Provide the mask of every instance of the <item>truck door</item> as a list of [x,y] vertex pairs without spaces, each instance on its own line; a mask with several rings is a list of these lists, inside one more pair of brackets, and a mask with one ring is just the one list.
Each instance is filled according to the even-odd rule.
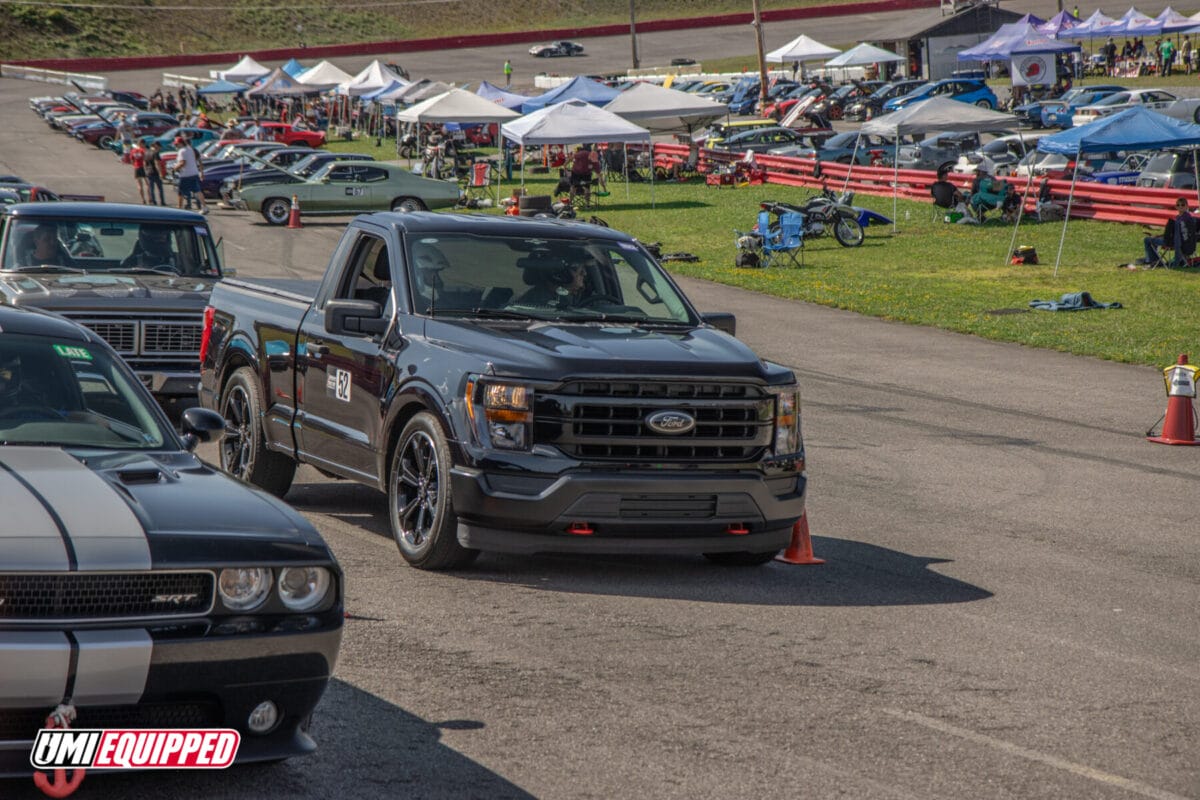
[[[318,308],[306,316],[300,330],[297,345],[298,383],[301,389],[298,416],[298,441],[305,459],[317,465],[328,464],[340,471],[349,470],[371,479],[377,477],[376,456],[382,429],[382,398],[393,377],[389,359],[382,353],[380,337],[333,335],[325,331],[323,310]],[[391,277],[388,245],[381,235],[361,230],[349,251],[349,260],[332,297],[343,299],[368,299],[380,303],[385,319],[393,315],[396,303]]]

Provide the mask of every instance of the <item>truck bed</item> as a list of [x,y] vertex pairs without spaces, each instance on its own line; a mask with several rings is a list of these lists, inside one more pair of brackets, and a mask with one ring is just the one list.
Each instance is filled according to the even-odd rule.
[[320,280],[305,280],[282,278],[236,278],[223,281],[225,287],[234,287],[255,293],[262,294],[307,305],[311,304],[320,286]]

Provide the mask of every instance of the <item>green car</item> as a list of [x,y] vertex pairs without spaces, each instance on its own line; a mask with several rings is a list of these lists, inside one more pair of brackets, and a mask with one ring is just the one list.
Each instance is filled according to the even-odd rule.
[[232,192],[231,201],[235,207],[259,211],[270,225],[283,225],[288,222],[293,194],[297,199],[303,215],[353,214],[385,210],[400,211],[415,211],[455,206],[461,196],[460,188],[456,182],[421,177],[402,167],[384,163],[356,161],[333,161],[300,183],[248,185]]

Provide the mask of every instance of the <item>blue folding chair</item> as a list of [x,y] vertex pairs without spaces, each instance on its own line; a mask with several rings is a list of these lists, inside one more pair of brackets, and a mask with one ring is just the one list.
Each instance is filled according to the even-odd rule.
[[[763,266],[768,267],[786,256],[793,266],[803,267],[803,215],[798,212],[785,212],[779,215],[777,224],[772,224],[769,212],[762,210],[759,214],[758,226],[759,232],[763,237]],[[801,254],[797,262],[797,252]]]

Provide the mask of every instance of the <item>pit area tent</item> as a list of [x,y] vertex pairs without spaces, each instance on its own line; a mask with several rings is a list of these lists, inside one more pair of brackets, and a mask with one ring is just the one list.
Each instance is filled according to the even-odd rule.
[[829,67],[848,67],[890,62],[902,62],[904,58],[890,51],[865,43],[861,43],[824,63]]
[[1168,6],[1154,18],[1162,27],[1161,29],[1164,34],[1188,31],[1196,26],[1195,21],[1188,17],[1174,10],[1172,7]]
[[558,103],[577,100],[597,106],[603,106],[615,98],[621,91],[584,76],[577,76],[572,80],[541,95],[532,97],[521,105],[521,112],[527,114]]
[[1109,35],[1104,29],[1117,21],[1097,10],[1085,20],[1077,25],[1059,32],[1058,38],[1080,39],[1102,37]]
[[504,108],[493,102],[459,88],[452,88],[447,91],[424,100],[398,113],[397,118],[399,122],[481,124],[497,122],[502,123],[517,119],[519,115],[514,111]]
[[320,92],[323,87],[303,84],[290,76],[280,68],[276,68],[268,77],[264,79],[256,86],[245,93],[249,97],[286,97],[310,95]]
[[197,93],[205,95],[226,94],[239,94],[247,91],[249,87],[241,83],[237,83],[221,79],[205,85],[197,89]]
[[661,133],[677,131],[690,133],[729,113],[727,106],[704,97],[663,87],[656,84],[643,82],[623,91],[603,108],[625,119],[643,126],[652,132]]
[[216,75],[221,79],[237,83],[250,83],[271,73],[272,70],[262,65],[249,56],[243,56],[241,60],[232,68],[220,72]]
[[511,110],[519,112],[523,104],[532,98],[531,97],[514,93],[500,88],[486,81],[482,81],[476,92],[477,95]]
[[1168,147],[1191,147],[1194,151],[1200,147],[1200,126],[1172,118],[1141,106],[1134,107],[1103,117],[1089,124],[1073,128],[1039,139],[1037,151],[1075,156],[1075,166],[1055,268],[1056,275],[1060,261],[1072,203],[1080,156],[1085,153],[1119,150],[1156,150]]
[[[894,160],[893,227],[897,216],[898,154],[900,136],[942,131],[994,132],[1018,128],[1016,121],[1012,115],[991,110],[941,96],[937,96],[919,103],[911,104],[900,110],[873,118],[862,125],[860,130],[865,134],[873,134],[894,137],[895,145]],[[855,152],[851,162],[851,170],[857,157]]]
[[398,97],[403,103],[415,104],[448,92],[456,87],[440,81],[430,80],[425,80],[419,83],[413,83]]
[[1135,7],[1131,7],[1111,25],[1103,29],[1104,35],[1119,36],[1136,36],[1159,35],[1162,31],[1162,25],[1154,18],[1139,11]]
[[321,62],[305,71],[295,78],[299,81],[309,85],[325,87],[331,87],[350,82],[353,77],[330,62],[326,60]]
[[1081,23],[1069,12],[1065,10],[1059,12],[1044,23],[1034,26],[1042,33],[1059,39],[1059,34],[1076,26]]
[[[531,146],[610,143],[644,143],[649,146],[651,137],[649,131],[611,112],[581,100],[568,100],[542,108],[500,126],[500,135],[521,146]],[[524,164],[522,160],[522,182],[524,177]]]
[[305,72],[308,68],[302,65],[298,60],[293,57],[281,67],[282,70],[294,78]]
[[411,84],[405,84],[399,81],[392,81],[390,84],[378,90],[362,96],[362,99],[375,101],[385,103],[391,103],[398,102],[401,96],[411,88]]
[[1081,49],[1080,45],[1064,41],[1060,41],[1040,32],[1035,26],[1027,23],[1011,23],[1000,28],[993,36],[977,45],[960,51],[957,55],[958,61],[1010,61],[1014,56],[1040,54],[1073,52]]
[[839,55],[841,51],[823,44],[805,35],[800,35],[785,45],[766,54],[765,60],[772,63],[801,62],[817,60],[823,61]]
[[406,85],[409,83],[378,60],[374,60],[359,73],[349,80],[339,84],[337,90],[339,94],[353,96],[361,96],[375,92],[388,86],[394,81],[398,81]]

